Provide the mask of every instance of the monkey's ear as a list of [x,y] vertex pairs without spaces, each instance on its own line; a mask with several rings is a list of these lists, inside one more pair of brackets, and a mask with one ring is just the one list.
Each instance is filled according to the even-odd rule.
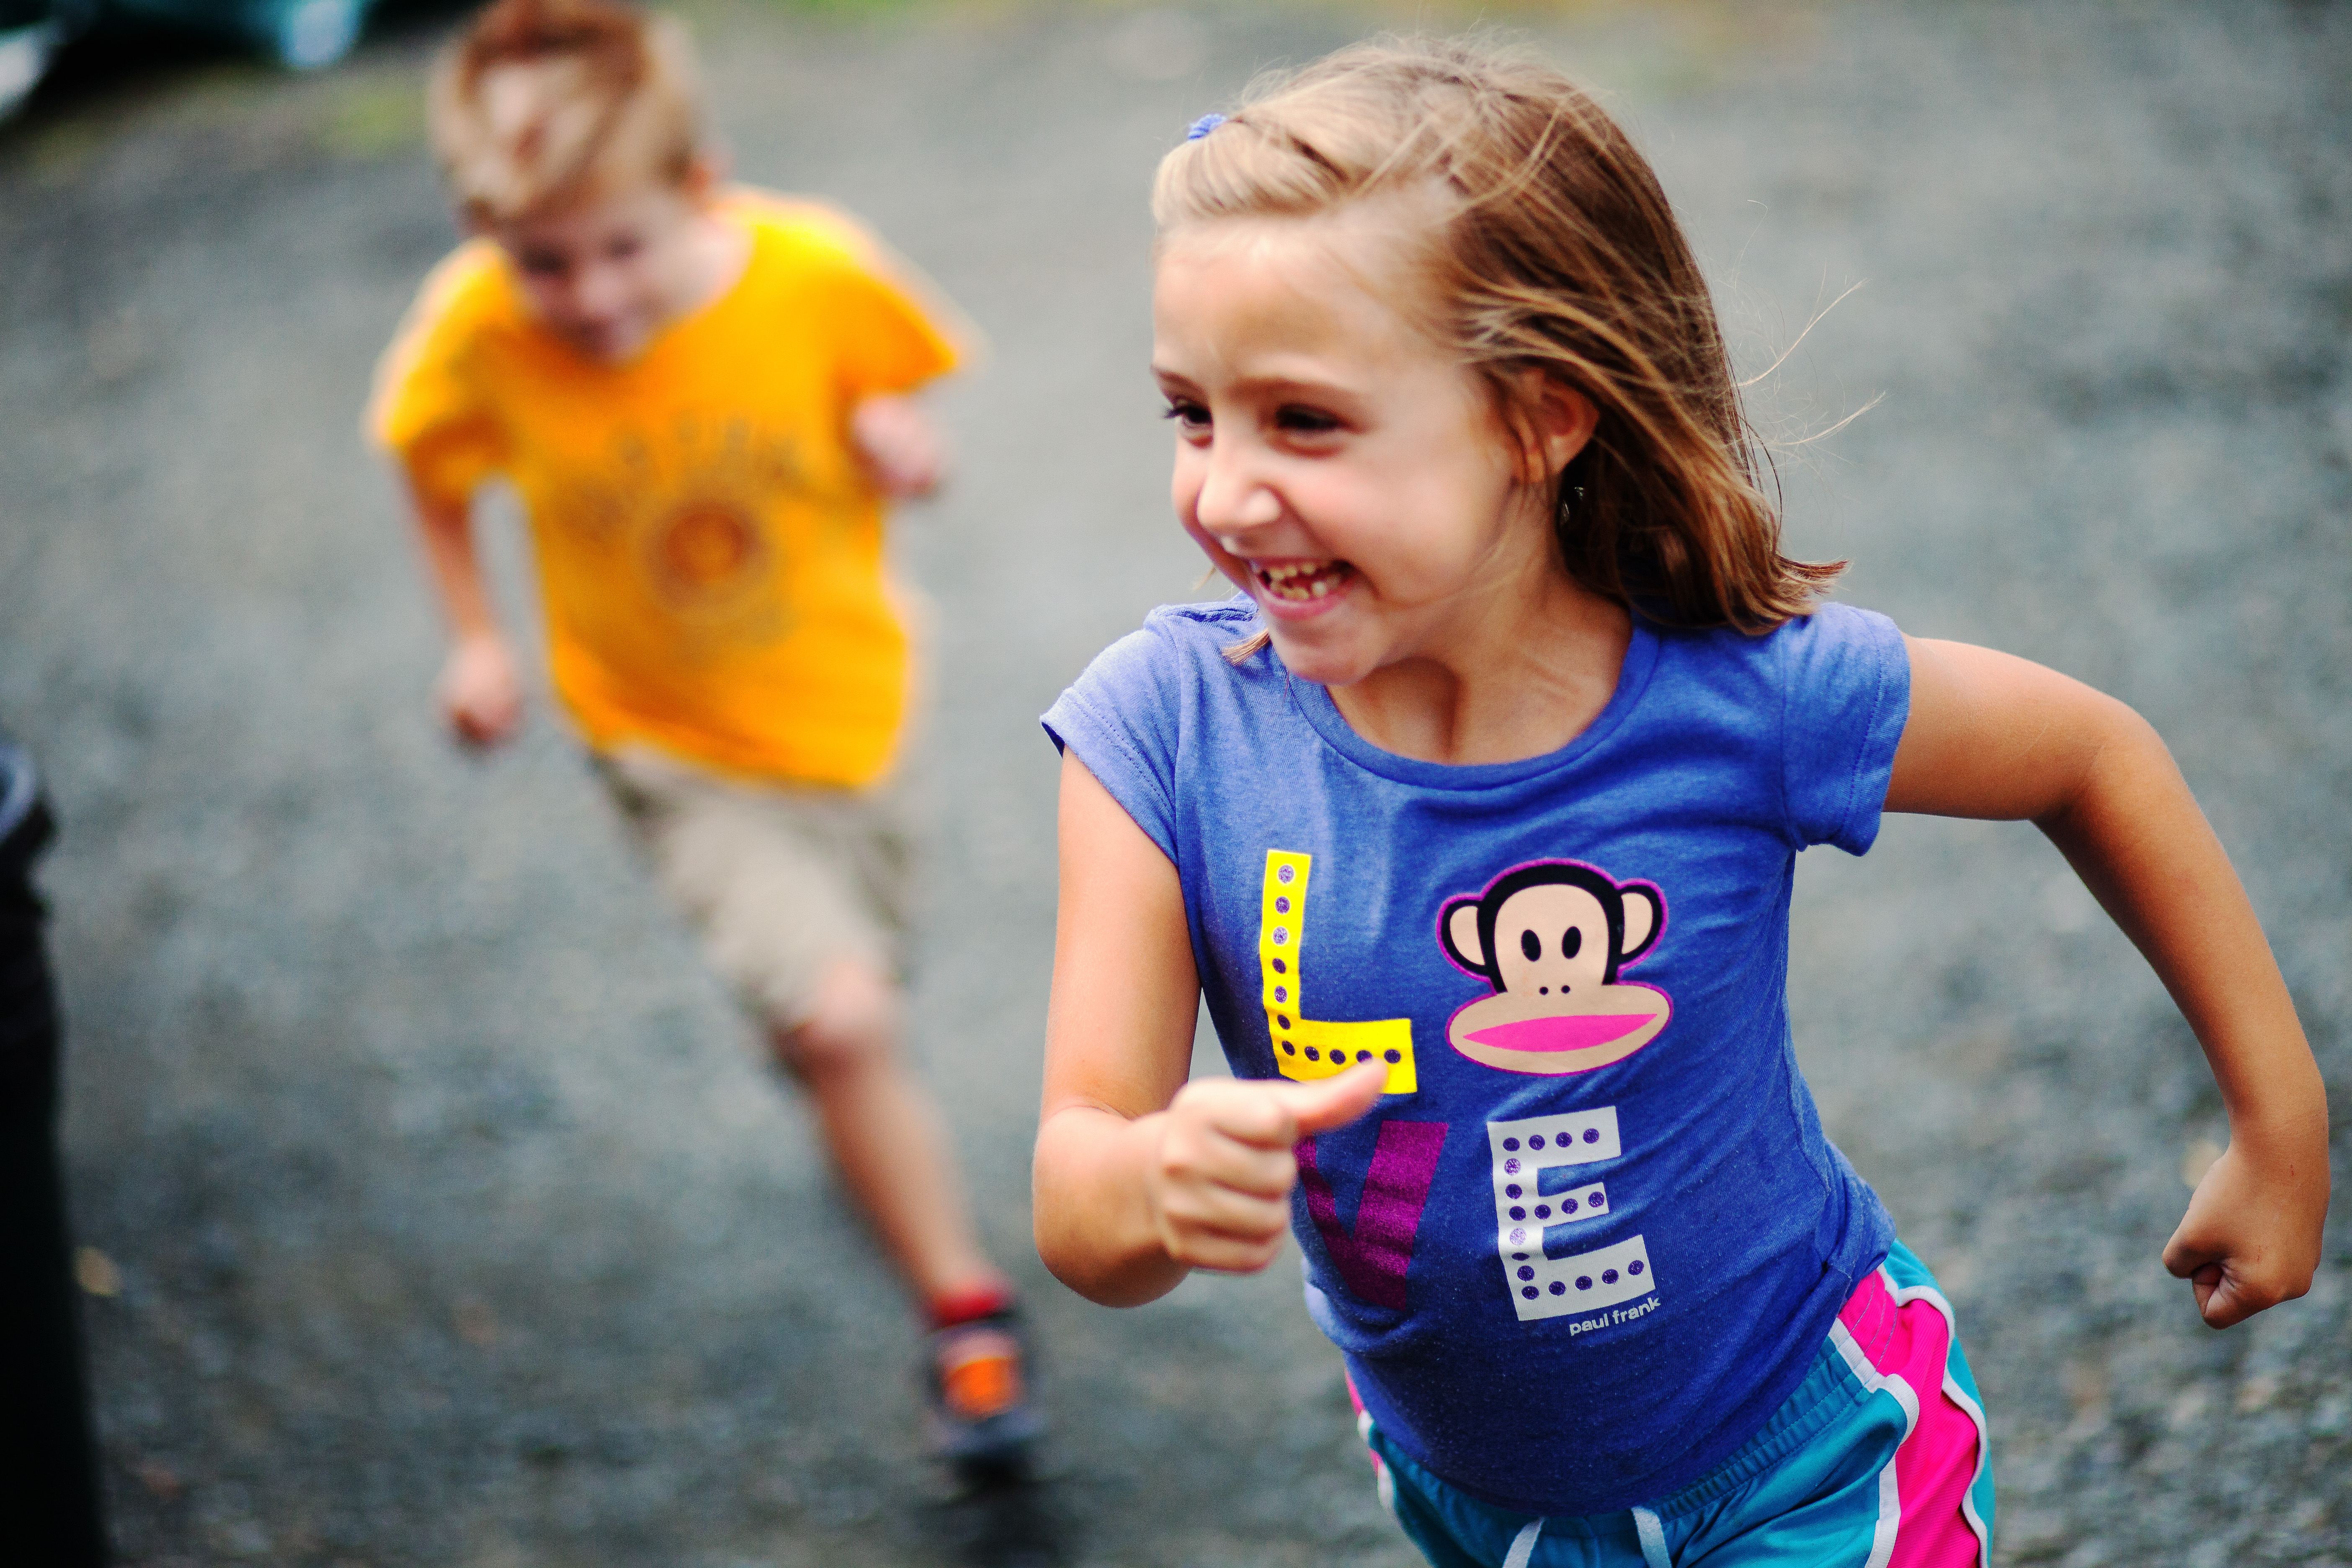
[[1449,901],[1442,911],[1440,925],[1441,939],[1447,952],[1457,965],[1474,973],[1489,974],[1491,969],[1479,937],[1477,917],[1480,902],[1477,897],[1465,897]]
[[1663,926],[1663,901],[1657,890],[1647,883],[1623,884],[1619,889],[1622,899],[1623,932],[1619,962],[1630,962],[1647,950],[1655,940]]

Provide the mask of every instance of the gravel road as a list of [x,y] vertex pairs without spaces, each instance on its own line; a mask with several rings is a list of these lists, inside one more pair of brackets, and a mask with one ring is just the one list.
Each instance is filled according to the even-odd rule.
[[[1409,1564],[1350,1439],[1337,1362],[1299,1308],[1295,1258],[1123,1314],[1088,1307],[1045,1277],[1027,1247],[1026,1172],[1051,937],[1053,754],[1033,720],[1092,653],[1198,575],[1165,507],[1165,440],[1146,376],[1146,183],[1158,152],[1270,60],[1303,58],[1410,12],[996,5],[795,10],[719,0],[694,10],[735,166],[761,182],[835,195],[870,217],[983,324],[993,359],[943,396],[962,469],[945,499],[904,519],[903,557],[938,602],[939,698],[929,746],[939,843],[919,1007],[924,1068],[953,1109],[988,1232],[1034,1301],[1057,1434],[1040,1485],[967,1496],[919,1460],[903,1306],[744,1028],[650,890],[553,719],[487,764],[456,756],[428,721],[437,634],[384,479],[355,433],[368,369],[423,270],[452,239],[419,139],[420,76],[448,16],[399,18],[342,69],[296,80],[230,62],[83,73],[0,137],[0,721],[47,761],[67,834],[46,871],[72,1042],[68,1149],[79,1231],[117,1269],[88,1304],[116,1527],[131,1563],[1165,1565]],[[2331,1079],[2340,1177],[2352,1113],[2352,5],[1916,4],[1587,5],[1520,18],[1562,62],[1615,95],[1697,237],[1745,364],[1760,371],[1851,284],[1758,399],[1780,437],[1795,544],[1856,560],[1844,593],[1924,634],[1992,642],[2116,691],[2163,730],[2250,882]],[[1954,1294],[1993,1415],[2007,1564],[2352,1563],[2352,1239],[2339,1217],[2314,1293],[2242,1330],[2210,1333],[2156,1261],[2200,1149],[2224,1132],[2210,1079],[2158,986],[2031,828],[1899,820],[1865,860],[1806,857],[1791,986],[1802,1055],[1832,1130]],[[1793,444],[1882,397],[1831,440]]]

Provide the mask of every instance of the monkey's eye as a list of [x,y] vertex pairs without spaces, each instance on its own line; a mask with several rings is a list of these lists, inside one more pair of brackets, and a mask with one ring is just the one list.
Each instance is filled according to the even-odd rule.
[[1564,935],[1561,945],[1561,953],[1564,958],[1573,959],[1580,952],[1581,941],[1581,929],[1577,927],[1570,927]]
[[1524,955],[1530,962],[1538,960],[1541,955],[1541,947],[1539,938],[1530,930],[1523,930],[1520,941],[1520,945]]

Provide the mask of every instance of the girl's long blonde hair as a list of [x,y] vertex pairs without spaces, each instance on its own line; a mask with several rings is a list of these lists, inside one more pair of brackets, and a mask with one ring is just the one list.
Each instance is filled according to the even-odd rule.
[[1358,44],[1290,75],[1261,80],[1227,121],[1170,152],[1157,172],[1152,211],[1162,233],[1215,217],[1314,216],[1370,196],[1435,191],[1444,208],[1412,259],[1428,281],[1433,330],[1487,381],[1512,426],[1527,428],[1519,401],[1528,370],[1581,393],[1600,413],[1593,438],[1560,477],[1554,516],[1566,569],[1581,585],[1675,624],[1766,631],[1806,611],[1845,564],[1801,563],[1780,552],[1780,513],[1758,481],[1765,455],[1746,416],[1706,285],[1654,173],[1621,129],[1587,93],[1552,68],[1474,43],[1414,39]]

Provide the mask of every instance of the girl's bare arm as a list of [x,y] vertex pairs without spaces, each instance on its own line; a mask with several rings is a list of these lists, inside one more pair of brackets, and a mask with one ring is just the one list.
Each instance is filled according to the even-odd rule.
[[1385,1073],[1363,1068],[1316,1085],[1213,1079],[1187,1086],[1200,989],[1176,868],[1075,755],[1064,755],[1060,810],[1060,901],[1041,1121],[1034,1164],[1034,1230],[1040,1255],[1056,1276],[1086,1297],[1107,1305],[1136,1305],[1165,1294],[1193,1268],[1244,1271],[1263,1268],[1278,1252],[1289,1218],[1288,1194],[1297,1173],[1292,1147],[1300,1136],[1351,1120],[1377,1100]]
[[1955,816],[2033,820],[2150,963],[2202,1045],[2230,1117],[2231,1147],[2200,1182],[2163,1256],[2169,1271],[2191,1280],[2205,1321],[2223,1328],[2308,1289],[2318,1260],[2329,1186],[2326,1090],[2284,982],[2239,879],[2159,737],[2126,705],[2038,665],[1984,648],[1910,638],[1911,715],[1896,752],[1886,809]]

